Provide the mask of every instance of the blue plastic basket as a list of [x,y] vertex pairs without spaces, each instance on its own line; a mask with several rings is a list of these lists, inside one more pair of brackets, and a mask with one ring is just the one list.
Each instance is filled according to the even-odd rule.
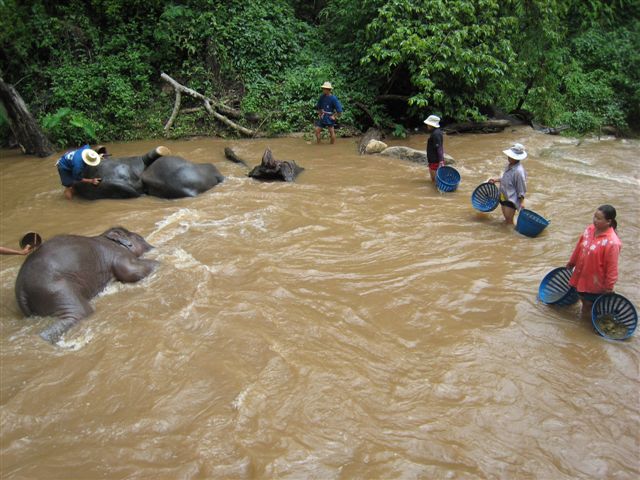
[[438,189],[442,192],[451,192],[455,191],[460,181],[461,177],[458,171],[452,167],[448,166],[442,166],[437,169],[436,174],[436,185]]
[[522,208],[519,213],[516,226],[516,230],[523,235],[531,237],[535,237],[541,233],[549,224],[550,222],[535,212]]
[[486,182],[479,185],[473,192],[471,196],[471,201],[473,208],[482,212],[490,212],[496,209],[499,203],[499,188],[493,183]]
[[571,305],[577,302],[579,298],[577,291],[569,285],[569,281],[572,275],[572,270],[564,267],[559,267],[549,272],[543,279],[539,287],[538,297],[544,303],[550,305]]
[[[598,334],[606,338],[614,340],[623,340],[631,336],[634,332],[637,326],[638,315],[634,306],[628,299],[618,294],[613,293],[601,295],[597,298],[593,304],[592,309],[592,323]],[[620,332],[614,332],[610,328],[613,323]]]

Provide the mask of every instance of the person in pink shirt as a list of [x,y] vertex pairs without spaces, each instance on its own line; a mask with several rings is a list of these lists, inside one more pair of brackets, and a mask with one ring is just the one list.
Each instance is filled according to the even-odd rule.
[[615,208],[610,205],[601,205],[593,214],[593,223],[587,227],[581,236],[566,266],[574,269],[569,284],[577,290],[581,298],[583,315],[590,315],[593,302],[602,294],[613,292],[615,284],[618,278],[618,259],[622,244],[616,232],[617,225]]

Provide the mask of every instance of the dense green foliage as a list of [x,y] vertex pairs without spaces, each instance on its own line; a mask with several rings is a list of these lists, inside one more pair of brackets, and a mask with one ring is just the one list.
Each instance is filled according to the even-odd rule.
[[[640,129],[640,24],[638,3],[631,0],[314,0],[182,0],[59,0],[0,0],[0,77],[15,86],[53,140],[61,145],[160,136],[173,107],[173,92],[159,77],[163,71],[188,87],[260,119],[252,124],[242,119],[243,124],[270,134],[311,129],[320,84],[329,79],[346,109],[342,122],[348,132],[376,124],[401,134],[430,113],[440,114],[447,122],[482,118],[487,111],[529,110],[538,123],[553,125],[568,124],[574,132],[589,132],[609,124],[623,132]],[[180,115],[171,131],[174,136],[199,134],[232,135],[236,133],[202,112]],[[183,97],[183,107],[198,106],[197,100]],[[0,120],[0,135],[7,137],[6,123]]]

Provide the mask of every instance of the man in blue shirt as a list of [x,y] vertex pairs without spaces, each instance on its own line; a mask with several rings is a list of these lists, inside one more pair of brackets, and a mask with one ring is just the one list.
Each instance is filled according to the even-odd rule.
[[101,180],[100,178],[83,178],[84,165],[97,166],[100,162],[103,155],[91,149],[89,145],[85,145],[80,148],[66,153],[60,157],[56,164],[62,185],[65,187],[64,194],[68,201],[72,199],[74,192],[73,185],[77,182],[90,183],[95,186],[99,184]]
[[315,123],[315,131],[317,140],[317,144],[321,142],[321,132],[323,128],[327,127],[330,135],[330,143],[335,144],[335,127],[338,118],[339,118],[343,111],[342,105],[336,96],[332,94],[332,86],[330,82],[324,82],[321,88],[323,92],[318,101],[316,107],[318,118]]

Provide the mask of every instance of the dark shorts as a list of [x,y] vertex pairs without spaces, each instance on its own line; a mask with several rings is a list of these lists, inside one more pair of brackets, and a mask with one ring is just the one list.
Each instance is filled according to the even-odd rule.
[[330,121],[322,119],[318,119],[315,123],[315,126],[319,128],[334,128],[335,126],[335,122]]
[[513,202],[506,200],[500,200],[500,202],[499,203],[504,206],[512,209],[517,210],[517,208]]
[[72,186],[76,181],[73,177],[71,172],[65,170],[58,167],[58,172],[63,186],[68,187]]
[[602,295],[602,293],[594,293],[582,292],[578,292],[579,296],[584,300],[591,302],[595,302],[595,301],[598,297]]

